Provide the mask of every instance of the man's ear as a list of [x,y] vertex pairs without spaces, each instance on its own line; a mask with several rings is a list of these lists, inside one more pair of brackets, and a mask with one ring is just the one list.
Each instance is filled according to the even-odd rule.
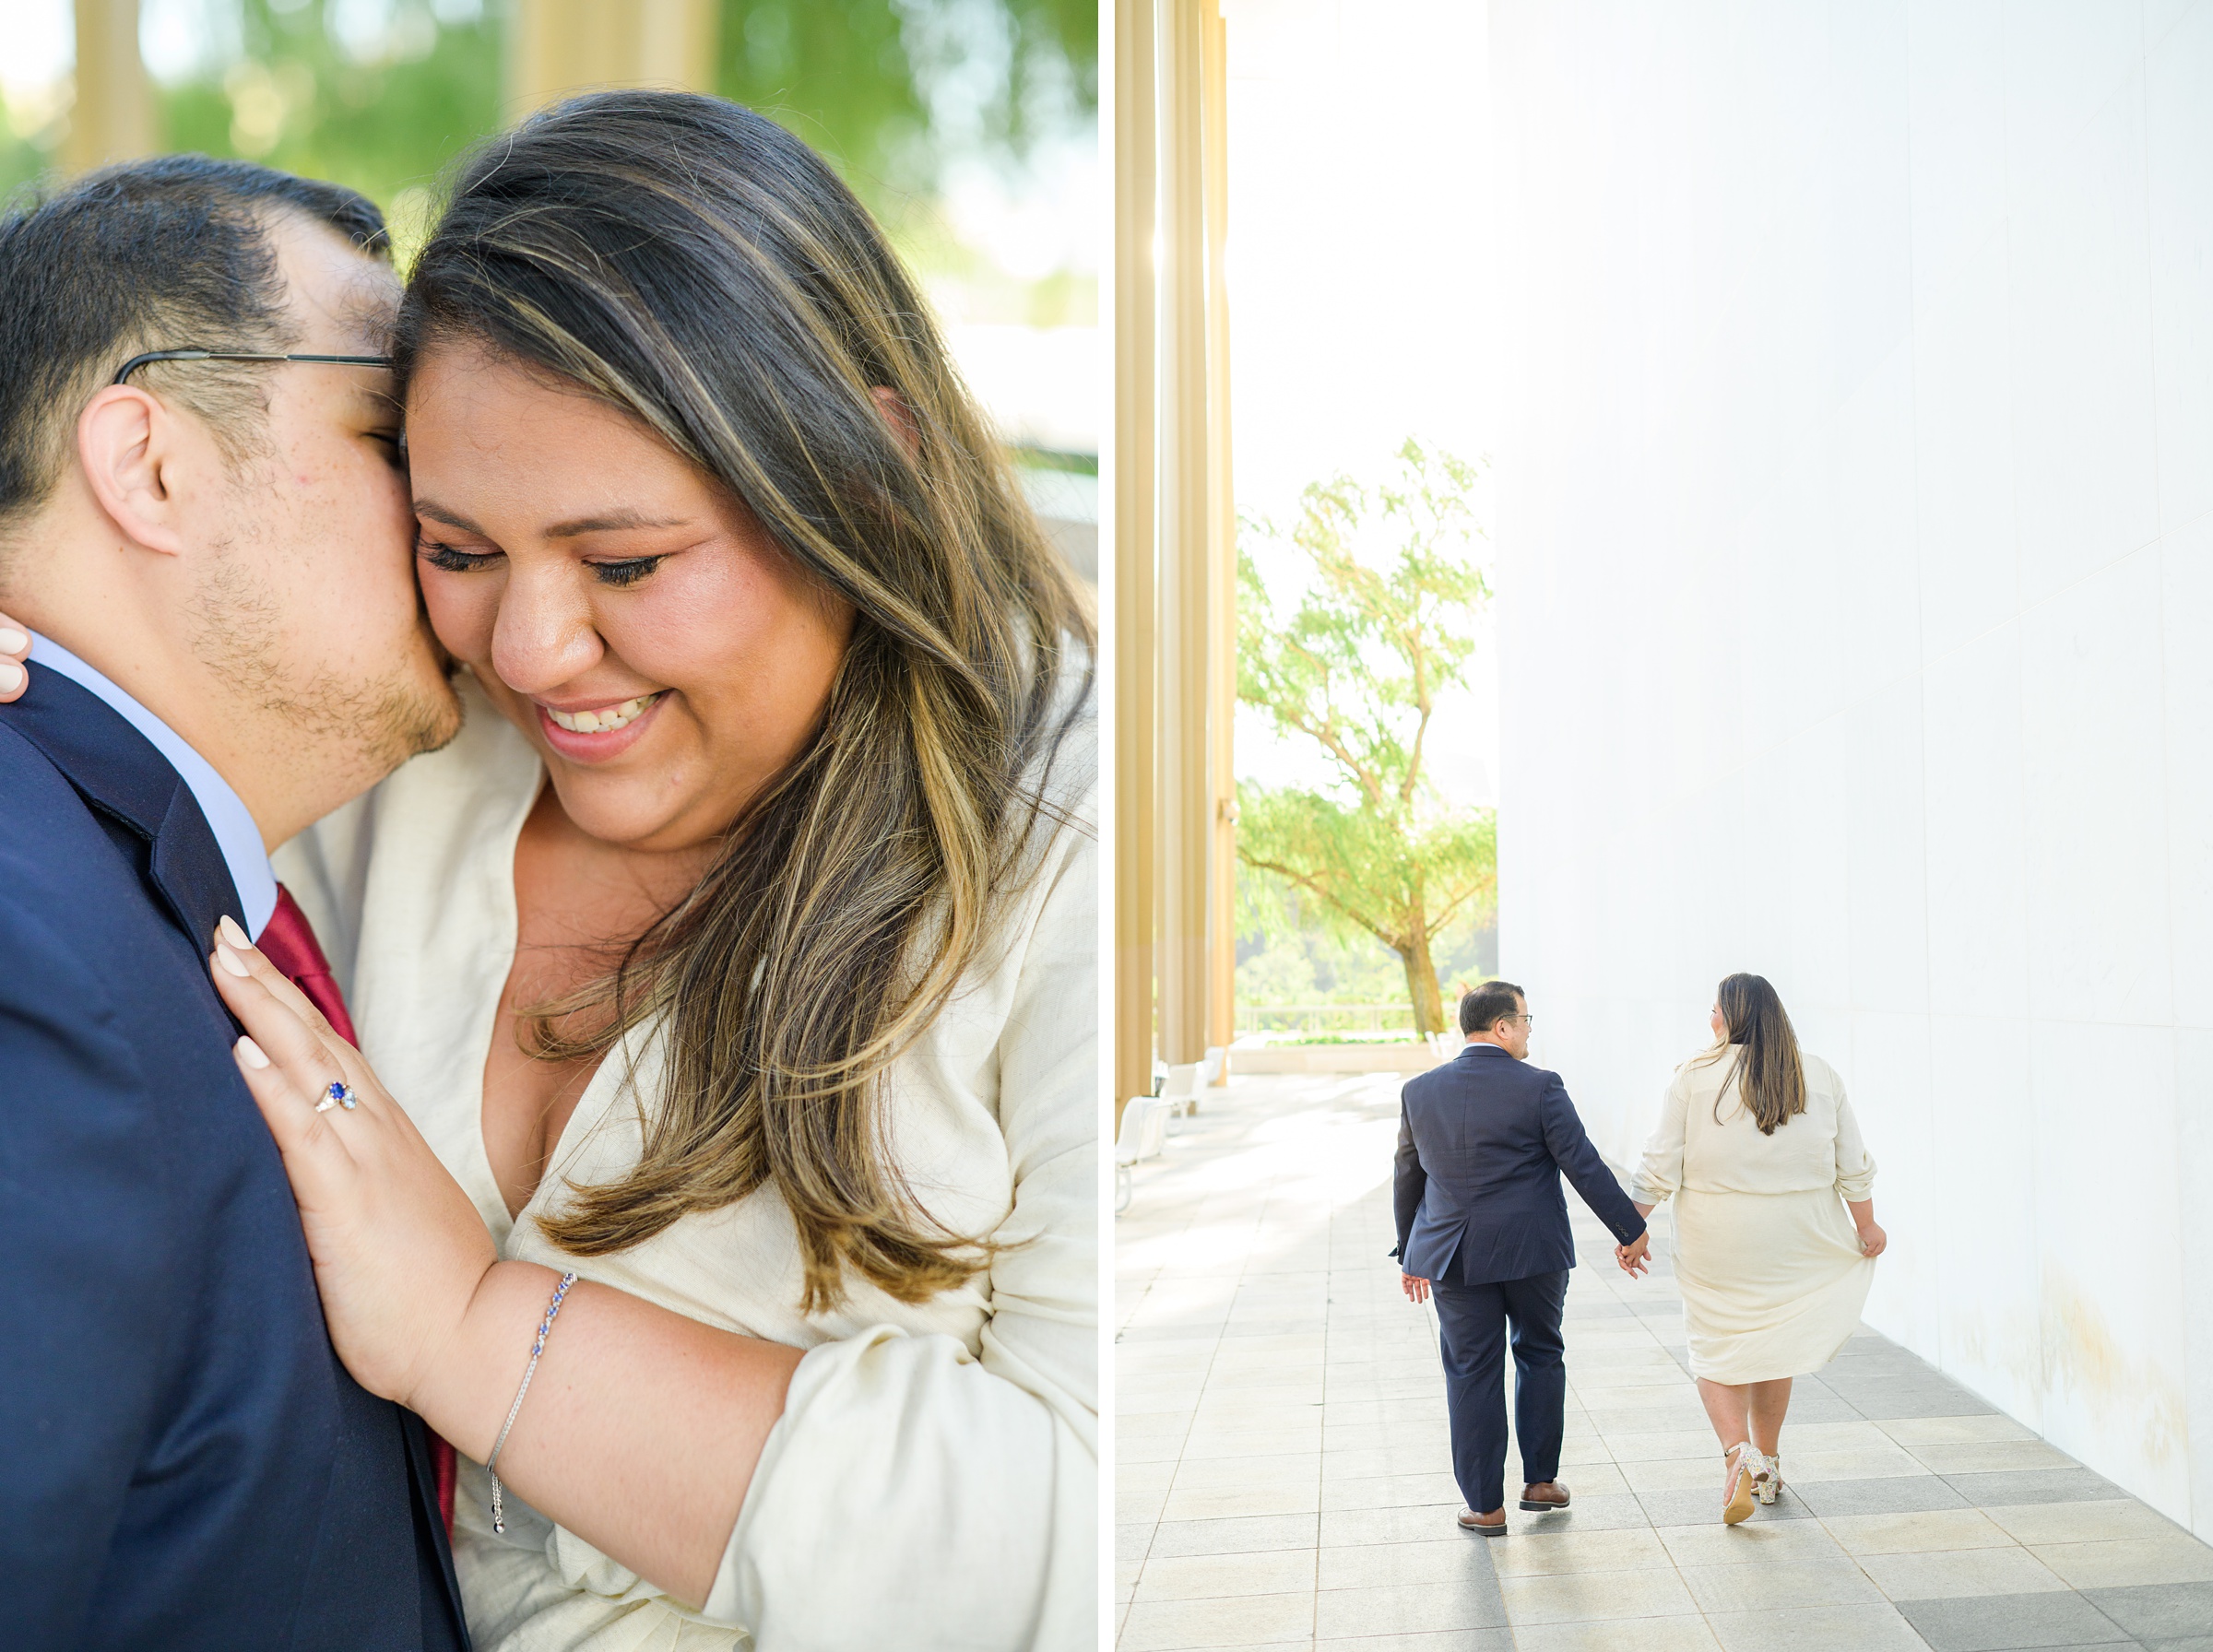
[[183,551],[186,542],[180,524],[178,422],[155,396],[133,385],[103,387],[86,406],[77,426],[77,453],[88,486],[101,508],[130,540],[149,549],[172,554]]
[[920,432],[910,409],[895,389],[880,385],[871,387],[870,394],[882,415],[897,434],[911,459],[918,457],[920,442]]

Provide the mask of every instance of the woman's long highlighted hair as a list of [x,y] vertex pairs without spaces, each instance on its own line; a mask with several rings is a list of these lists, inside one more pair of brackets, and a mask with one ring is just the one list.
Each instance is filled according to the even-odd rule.
[[882,1092],[885,1070],[938,1017],[964,973],[985,960],[998,914],[1034,866],[1041,832],[1064,824],[1068,779],[1051,773],[1070,729],[1090,714],[1093,628],[1086,601],[1021,496],[1000,446],[964,390],[927,307],[864,209],[819,157],[777,124],[726,101],[675,92],[625,91],[578,97],[476,151],[410,275],[398,346],[402,372],[432,348],[477,348],[551,375],[632,415],[750,510],[798,563],[858,616],[813,741],[745,810],[702,884],[637,942],[609,979],[538,1016],[534,1054],[559,1060],[606,1053],[632,1028],[665,1019],[669,1036],[667,1093],[646,1112],[643,1160],[620,1182],[582,1187],[542,1227],[576,1255],[609,1255],[773,1183],[798,1223],[809,1312],[840,1302],[852,1273],[907,1302],[964,1283],[989,1260],[989,1239],[949,1231],[925,1210],[890,1154]]
[[[1794,1029],[1775,990],[1763,976],[1740,973],[1723,978],[1717,990],[1716,1004],[1728,1029],[1727,1040],[1701,1059],[1710,1062],[1734,1051],[1737,1055],[1732,1072],[1741,1103],[1765,1136],[1806,1109],[1806,1089],[1803,1062]],[[1717,1094],[1714,1113],[1719,1123],[1721,1097]]]

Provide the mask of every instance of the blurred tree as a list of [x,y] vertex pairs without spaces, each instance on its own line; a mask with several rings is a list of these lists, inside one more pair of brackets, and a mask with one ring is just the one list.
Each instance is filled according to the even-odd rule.
[[[960,151],[1020,157],[1035,140],[1095,117],[1096,0],[721,0],[716,90],[777,118],[826,154],[877,212],[896,223],[914,197],[932,195],[950,159]],[[245,158],[346,183],[400,213],[403,242],[446,163],[470,142],[500,127],[504,6],[470,0],[391,0],[381,14],[345,0],[233,0],[238,51],[191,77],[158,89],[165,146]]]
[[[1438,692],[1463,682],[1475,612],[1491,593],[1473,553],[1474,467],[1410,440],[1400,450],[1393,481],[1369,489],[1343,475],[1308,487],[1286,547],[1311,575],[1296,612],[1282,621],[1249,550],[1239,552],[1239,700],[1266,713],[1279,735],[1313,740],[1335,773],[1330,790],[1239,785],[1238,858],[1283,879],[1326,926],[1366,933],[1398,953],[1421,1032],[1445,1027],[1433,939],[1467,906],[1496,902],[1495,814],[1445,806],[1424,773],[1425,744]],[[1245,523],[1247,530],[1283,547],[1287,537],[1265,521]]]
[[953,148],[983,146],[1019,157],[1036,139],[1096,113],[1097,0],[722,0],[718,91],[782,121],[830,156],[874,209],[896,218],[900,196],[932,191]]
[[41,134],[22,112],[10,110],[4,97],[0,97],[0,199],[4,199],[23,185],[39,178],[50,164],[53,139],[51,134]]
[[337,0],[236,0],[239,50],[236,60],[159,90],[165,147],[243,158],[347,183],[396,211],[396,230],[403,242],[419,230],[440,170],[468,143],[497,129],[501,116],[503,27],[494,15],[416,0],[396,0],[385,27],[373,38],[349,40],[334,26]]

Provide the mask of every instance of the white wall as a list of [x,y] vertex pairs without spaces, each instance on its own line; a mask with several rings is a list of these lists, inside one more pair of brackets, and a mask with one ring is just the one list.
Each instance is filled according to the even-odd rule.
[[1544,1044],[1610,1153],[1631,1156],[1675,1062],[1701,1042],[1714,980],[1743,968],[1775,981],[1807,1042],[1842,1070],[1878,1161],[1877,1211],[1893,1236],[1869,1310],[1873,1323],[2161,1510],[2213,1537],[2213,1273],[2199,1260],[2213,1182],[2213,0],[1694,3],[1493,0],[1489,41],[1500,207],[1498,549],[1501,570],[1503,963],[1534,997]]

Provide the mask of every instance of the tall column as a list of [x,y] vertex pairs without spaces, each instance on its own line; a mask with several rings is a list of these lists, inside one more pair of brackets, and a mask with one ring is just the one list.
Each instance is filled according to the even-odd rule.
[[1155,744],[1154,320],[1157,155],[1155,130],[1154,0],[1125,0],[1114,7],[1114,38],[1108,64],[1114,126],[1115,223],[1112,270],[1116,373],[1109,502],[1115,603],[1111,618],[1115,678],[1114,1049],[1116,1119],[1128,1098],[1151,1092],[1154,1053]]
[[1213,833],[1209,767],[1209,655],[1213,636],[1210,572],[1209,375],[1205,135],[1206,35],[1213,0],[1162,0],[1159,65],[1160,133],[1159,511],[1160,1038],[1164,1058],[1171,1064],[1198,1062],[1208,1043],[1207,949],[1209,865]]
[[1200,1061],[1209,1044],[1228,1045],[1234,1032],[1234,796],[1231,741],[1235,698],[1234,508],[1229,472],[1227,300],[1223,267],[1225,230],[1226,41],[1218,0],[1135,0],[1118,10],[1117,28],[1118,340],[1118,1091],[1124,1099],[1146,1090],[1155,1052],[1175,1065]]
[[76,46],[75,98],[63,147],[63,167],[72,172],[152,153],[155,147],[155,123],[151,89],[140,57],[137,0],[74,0]]
[[719,11],[712,0],[516,0],[507,65],[510,104],[518,113],[585,89],[626,85],[655,85],[701,91],[713,90]]
[[[1228,230],[1226,28],[1217,2],[1208,5],[1204,25],[1203,122],[1206,269],[1208,543],[1207,564],[1209,620],[1207,700],[1209,824],[1207,945],[1207,1044],[1226,1050],[1235,1039],[1235,946],[1236,802],[1233,738],[1237,669],[1236,509],[1231,461],[1229,311],[1225,259]],[[1226,1060],[1216,1082],[1227,1082]]]

